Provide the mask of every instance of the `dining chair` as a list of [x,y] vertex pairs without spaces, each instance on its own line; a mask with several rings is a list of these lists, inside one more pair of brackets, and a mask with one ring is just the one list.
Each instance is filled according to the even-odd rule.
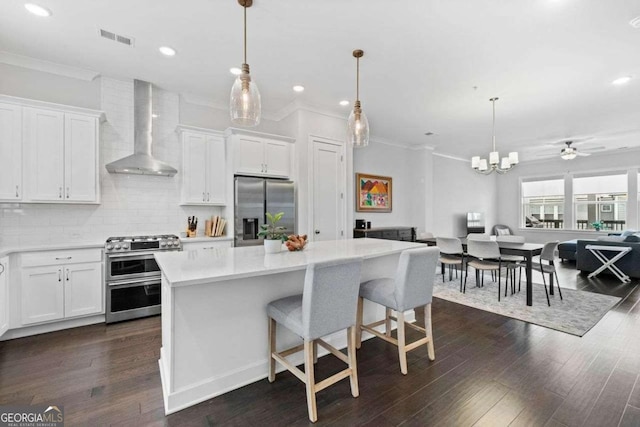
[[[505,261],[506,273],[505,282],[510,282],[511,286],[511,293],[515,294],[515,286],[516,268],[518,271],[518,293],[521,288],[521,283],[522,269],[526,260],[523,256],[517,255],[501,255],[501,259]],[[516,235],[498,235],[496,238],[496,242],[521,243],[525,243],[525,237]],[[505,297],[507,293],[507,290],[505,286]]]
[[[394,278],[382,278],[363,282],[360,286],[357,315],[357,330],[356,347],[360,348],[362,331],[366,331],[396,346],[398,350],[401,371],[403,375],[407,375],[407,364],[406,353],[422,345],[427,345],[428,358],[433,361],[435,357],[431,320],[431,305],[436,266],[440,251],[438,247],[429,247],[404,250],[400,255],[397,270]],[[385,319],[365,325],[363,323],[363,309],[364,299],[385,306]],[[424,305],[424,328],[405,322],[404,312]],[[423,337],[409,344],[406,344],[405,327],[409,327],[421,333]],[[397,322],[397,339],[391,337],[391,319]],[[373,328],[385,324],[385,334]],[[392,310],[396,310],[397,316],[392,318]]]
[[[356,332],[355,328],[357,303],[362,263],[362,258],[347,258],[340,260],[317,263],[308,265],[305,276],[303,294],[287,297],[270,302],[267,306],[269,338],[269,382],[274,382],[276,361],[284,366],[306,385],[308,413],[311,422],[317,421],[316,393],[345,378],[350,377],[351,395],[357,398],[359,394],[355,346]],[[315,383],[314,364],[317,357],[317,344],[319,344],[349,366],[341,371],[322,381]],[[276,351],[276,328],[278,322],[303,339],[303,344],[283,351]],[[347,329],[347,351],[346,355],[320,338],[343,329]],[[304,373],[285,358],[300,351],[304,351]]]
[[[476,278],[476,286],[484,286],[484,271],[492,271],[497,273],[498,277],[498,299],[500,302],[501,286],[500,288],[501,278],[501,272],[502,264],[499,247],[497,242],[488,240],[467,240],[467,252],[468,258],[466,264],[464,285],[462,293],[466,293],[466,284],[468,276],[468,266],[475,268]],[[482,271],[482,277],[479,276]]]
[[445,266],[448,266],[449,270],[449,280],[452,281],[452,270],[454,265],[457,274],[459,265],[460,273],[460,292],[462,292],[463,281],[464,255],[463,247],[460,239],[455,238],[436,237],[436,245],[440,250],[440,255],[439,260],[442,266],[443,283],[445,280]]
[[[552,277],[555,275],[558,292],[561,300],[563,299],[556,269],[554,262],[557,254],[557,247],[560,241],[546,242],[539,257],[539,267],[542,274],[545,291],[548,304],[550,307],[550,301],[545,278],[545,274],[550,274],[550,286],[552,286]],[[548,264],[542,262],[547,260]]]

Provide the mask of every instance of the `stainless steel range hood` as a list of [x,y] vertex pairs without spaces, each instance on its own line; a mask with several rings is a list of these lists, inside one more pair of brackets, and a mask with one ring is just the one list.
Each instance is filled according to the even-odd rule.
[[107,172],[113,173],[165,176],[173,177],[178,171],[175,168],[153,157],[152,150],[152,84],[148,82],[138,80],[134,80],[134,154],[115,161],[106,165]]

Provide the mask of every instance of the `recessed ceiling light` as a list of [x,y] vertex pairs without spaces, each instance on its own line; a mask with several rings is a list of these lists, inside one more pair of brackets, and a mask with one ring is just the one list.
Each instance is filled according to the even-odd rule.
[[620,77],[612,81],[612,84],[617,85],[622,85],[627,83],[633,78],[630,76],[622,76],[624,77]]
[[305,90],[304,86],[300,85],[296,85],[292,87],[295,92],[303,92]]
[[236,67],[231,67],[230,70],[231,74],[236,75],[240,75],[242,73],[241,69]]
[[51,10],[39,5],[31,3],[25,3],[25,8],[31,13],[37,16],[44,17],[48,17],[52,15],[52,14]]
[[173,48],[167,46],[163,46],[159,48],[159,50],[163,55],[168,56],[173,56],[177,53],[176,52]]
[[435,134],[432,132],[427,132],[423,135],[427,136],[431,136]]
[[338,103],[342,106],[346,106],[350,104],[351,103],[347,100],[343,100]]

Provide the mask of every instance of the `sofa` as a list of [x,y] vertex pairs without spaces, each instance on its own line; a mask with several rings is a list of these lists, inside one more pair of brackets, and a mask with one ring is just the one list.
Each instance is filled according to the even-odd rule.
[[[603,265],[590,251],[586,249],[586,245],[611,246],[627,246],[632,248],[632,251],[619,260],[615,264],[620,270],[629,276],[635,278],[640,278],[640,240],[636,242],[628,241],[621,241],[621,239],[601,239],[597,240],[577,240],[576,263],[576,268],[583,272],[592,272]],[[615,253],[602,252],[609,258],[613,257]],[[611,274],[607,268],[606,272]]]

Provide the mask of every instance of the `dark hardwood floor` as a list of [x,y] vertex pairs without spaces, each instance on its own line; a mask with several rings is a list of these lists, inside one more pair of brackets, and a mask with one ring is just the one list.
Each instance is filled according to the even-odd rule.
[[[436,360],[430,363],[424,346],[409,353],[409,375],[401,376],[395,348],[378,339],[366,340],[358,354],[360,398],[352,399],[347,380],[318,393],[318,424],[341,426],[359,425],[378,426],[396,425],[557,426],[639,426],[640,422],[640,290],[637,280],[628,285],[620,284],[613,276],[591,280],[575,271],[573,264],[563,264],[560,273],[561,286],[620,296],[623,300],[589,332],[581,338],[437,299],[433,302],[433,314]],[[67,425],[116,426],[167,425],[173,426],[232,425],[238,426],[308,425],[304,385],[289,373],[280,373],[273,385],[263,380],[169,416],[165,417],[157,362],[161,345],[160,318],[155,317],[112,325],[96,325],[4,342],[0,342],[0,404],[47,404],[64,405]],[[316,378],[322,378],[342,368],[341,362],[329,356],[319,359]]]

